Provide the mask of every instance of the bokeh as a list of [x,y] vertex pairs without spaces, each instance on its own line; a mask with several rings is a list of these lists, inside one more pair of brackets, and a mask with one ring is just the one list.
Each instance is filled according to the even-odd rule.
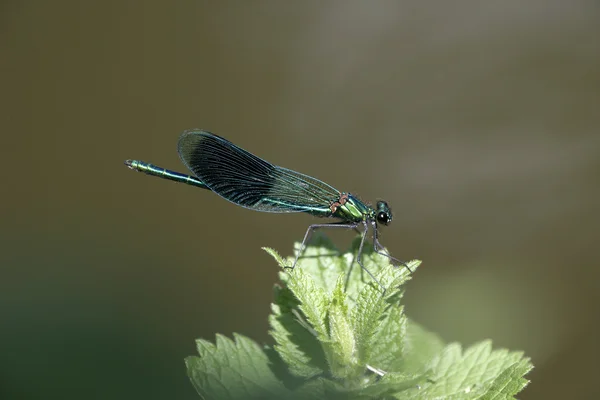
[[[183,358],[195,353],[194,339],[239,332],[261,342],[269,342],[267,317],[278,266],[260,247],[270,246],[287,255],[314,218],[306,215],[282,215],[254,212],[232,205],[209,192],[128,171],[122,160],[136,158],[184,172],[176,152],[176,140],[183,129],[205,128],[274,163],[312,175],[368,201],[384,198],[393,206],[394,222],[382,231],[381,240],[396,257],[425,261],[406,290],[407,314],[447,340],[469,344],[490,337],[496,346],[523,350],[536,364],[522,399],[598,399],[599,350],[597,342],[600,277],[598,257],[600,180],[600,5],[593,1],[376,1],[283,2],[271,1],[85,2],[3,1],[0,6],[0,223],[0,399],[198,399],[186,376]],[[351,243],[352,233],[334,235],[341,249]]]

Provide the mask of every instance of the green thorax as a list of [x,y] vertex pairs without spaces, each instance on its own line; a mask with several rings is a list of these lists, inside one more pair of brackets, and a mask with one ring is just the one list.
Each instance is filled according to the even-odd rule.
[[371,207],[365,204],[360,200],[349,193],[342,193],[339,200],[331,205],[332,216],[346,221],[359,222],[368,219],[373,219],[375,216],[375,210]]

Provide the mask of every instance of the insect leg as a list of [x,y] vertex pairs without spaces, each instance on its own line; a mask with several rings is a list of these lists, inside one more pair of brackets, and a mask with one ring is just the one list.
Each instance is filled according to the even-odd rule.
[[383,290],[382,295],[385,295],[386,289],[374,275],[366,268],[364,266],[362,262],[362,257],[361,259],[364,244],[368,231],[368,226],[366,221],[363,221],[364,230],[362,236],[356,259],[357,263],[361,266],[362,270],[366,271],[367,273]]
[[293,263],[291,267],[286,267],[292,270],[295,268],[297,262],[301,255],[304,251],[307,243],[311,236],[314,230],[321,228],[336,228],[355,229],[358,225],[358,223],[344,224],[346,223],[330,223],[326,224],[314,224],[309,226],[306,232],[303,240],[299,250]]
[[373,240],[374,250],[376,253],[386,257],[391,260],[394,265],[398,264],[404,266],[410,273],[414,272],[408,267],[407,263],[392,256],[383,251],[384,247],[380,243],[378,239],[378,235],[377,224],[374,222],[372,222],[373,232]]

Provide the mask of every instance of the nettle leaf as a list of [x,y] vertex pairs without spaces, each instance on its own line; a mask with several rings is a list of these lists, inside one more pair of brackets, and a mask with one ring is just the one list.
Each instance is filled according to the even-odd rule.
[[[265,249],[281,267],[280,277],[283,285],[276,285],[269,319],[274,346],[264,348],[240,335],[234,335],[234,341],[218,334],[215,344],[202,340],[197,340],[198,356],[186,358],[188,374],[199,394],[206,399],[392,399],[510,399],[528,384],[524,377],[533,367],[521,352],[510,352],[504,349],[492,350],[491,341],[483,341],[463,351],[459,344],[447,345],[434,333],[428,331],[405,316],[402,304],[403,286],[412,276],[407,268],[391,266],[387,258],[365,248],[362,259],[365,266],[375,279],[353,262],[360,241],[355,240],[351,251],[341,254],[324,235],[316,235],[314,244],[308,247],[294,270],[289,269],[294,258],[283,258],[272,249]],[[413,273],[421,261],[414,260],[408,263]]]
[[523,377],[534,367],[527,358],[524,358],[513,364],[496,377],[488,389],[485,397],[490,400],[510,399],[514,398],[513,395],[517,394],[527,386],[530,381]]
[[401,358],[390,359],[390,370],[394,370],[417,373],[427,370],[429,361],[431,360],[443,350],[445,344],[438,335],[427,330],[415,322],[407,318],[403,313],[400,318],[404,322],[402,326],[404,333],[399,337],[402,337],[403,350]]
[[234,341],[221,335],[217,335],[215,344],[202,340],[197,340],[197,347],[199,355],[186,358],[186,364],[189,378],[200,395],[206,399],[235,399],[284,398],[290,393],[276,377],[270,368],[268,359],[265,353],[256,343],[241,335],[234,334]]
[[[356,334],[357,340],[356,356],[359,363],[373,362],[371,355],[375,348],[383,349],[396,348],[397,354],[400,358],[404,331],[402,327],[403,322],[399,316],[401,310],[397,304],[402,295],[400,286],[410,278],[410,272],[406,269],[389,265],[381,268],[376,277],[385,289],[381,288],[378,284],[368,284],[364,286],[360,293],[352,313],[353,319],[353,328]],[[388,336],[381,334],[381,330],[388,331],[396,331],[397,336]],[[411,262],[411,268],[415,269],[421,262]],[[383,368],[382,364],[376,367]]]
[[316,336],[296,321],[298,320],[290,313],[282,313],[279,306],[275,304],[272,307],[272,312],[269,318],[271,329],[270,333],[276,343],[274,348],[288,367],[291,374],[297,377],[309,378],[321,374],[327,370],[327,363],[322,348]]
[[323,344],[330,368],[330,372],[333,377],[342,379],[351,377],[357,373],[354,351],[356,344],[356,339],[349,320],[348,304],[346,302],[346,296],[343,290],[344,280],[342,276],[339,277],[332,297],[332,301],[327,314],[329,333],[328,342]]
[[302,312],[304,319],[309,323],[317,337],[321,341],[327,341],[329,336],[326,318],[329,306],[331,301],[330,296],[326,294],[325,290],[317,285],[303,269],[297,268],[289,276],[287,282],[287,287],[294,295],[298,303],[298,310]]
[[406,331],[407,319],[403,312],[403,307],[396,306],[389,309],[387,314],[387,318],[383,319],[377,328],[372,338],[373,346],[370,353],[369,359],[372,364],[385,371],[402,371],[401,367],[402,361],[406,356],[404,352]]
[[431,382],[424,386],[420,391],[409,398],[428,399],[432,398],[455,399],[509,399],[525,387],[528,381],[522,377],[531,370],[532,366],[529,359],[523,357],[523,352],[510,352],[505,349],[492,350],[491,341],[486,340],[472,346],[463,352],[460,345],[455,343],[445,347],[441,354],[435,357],[428,365],[432,372],[431,377]]
[[[328,241],[321,238],[322,247],[312,246],[306,250],[308,260],[300,262],[293,271],[284,268],[294,262],[291,258],[285,261],[271,250],[267,250],[283,266],[282,278],[289,292],[282,288],[278,293],[271,324],[278,351],[293,375],[308,377],[320,375],[333,379],[324,390],[330,398],[341,380],[346,382],[340,387],[346,395],[365,396],[363,390],[373,393],[388,392],[394,388],[413,388],[413,380],[421,381],[425,378],[413,374],[405,375],[388,375],[384,384],[380,377],[369,370],[372,351],[381,358],[374,358],[375,363],[371,368],[385,375],[388,371],[382,369],[380,359],[402,357],[402,342],[406,324],[399,301],[402,295],[401,285],[411,277],[407,268],[391,266],[387,258],[366,250],[363,255],[364,266],[376,276],[376,281],[359,270],[351,270],[352,254],[330,255],[336,251]],[[310,333],[311,348],[294,343],[290,333],[294,330],[303,330]],[[318,309],[308,307],[304,304],[310,301],[316,302]],[[415,260],[409,264],[413,271],[421,262]],[[320,345],[322,351],[315,351],[315,338]],[[389,347],[395,347],[397,351],[390,354]],[[281,321],[290,324],[283,330]],[[385,336],[389,332],[396,332],[395,336]],[[327,362],[323,366],[321,354]],[[289,300],[290,293],[296,301]],[[384,366],[393,365],[390,360]],[[373,385],[381,385],[377,390]]]

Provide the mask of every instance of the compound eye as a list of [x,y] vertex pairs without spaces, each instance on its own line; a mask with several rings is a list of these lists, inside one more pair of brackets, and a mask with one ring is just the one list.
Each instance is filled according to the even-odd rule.
[[390,219],[387,213],[382,211],[378,213],[376,217],[377,221],[386,225],[387,225]]

